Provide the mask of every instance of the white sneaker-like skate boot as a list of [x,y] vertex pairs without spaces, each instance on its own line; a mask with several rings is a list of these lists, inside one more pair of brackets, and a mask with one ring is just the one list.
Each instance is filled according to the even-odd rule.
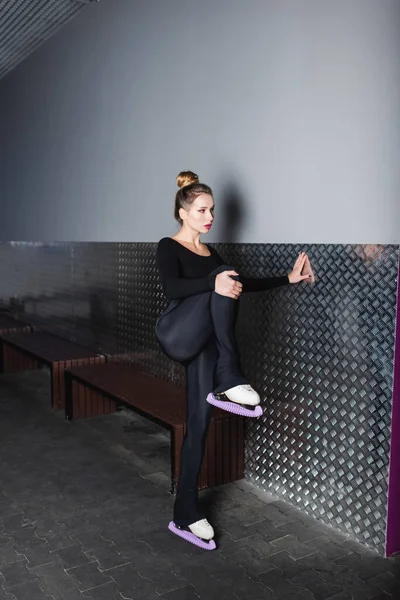
[[202,539],[207,540],[211,540],[214,536],[214,530],[208,521],[204,518],[189,525],[188,527],[191,532],[196,536]]
[[242,384],[229,389],[224,392],[224,394],[230,401],[242,404],[253,406],[257,406],[260,402],[260,397],[258,393],[248,384]]

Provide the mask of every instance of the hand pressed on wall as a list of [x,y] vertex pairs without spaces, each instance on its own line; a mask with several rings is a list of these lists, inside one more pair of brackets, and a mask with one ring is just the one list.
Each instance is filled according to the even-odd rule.
[[297,283],[303,281],[309,283],[316,281],[312,272],[310,262],[308,256],[305,252],[301,252],[298,257],[291,272],[288,276],[291,284]]

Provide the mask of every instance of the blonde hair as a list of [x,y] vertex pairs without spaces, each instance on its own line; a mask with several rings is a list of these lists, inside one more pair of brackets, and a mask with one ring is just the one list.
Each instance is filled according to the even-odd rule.
[[200,183],[199,180],[198,175],[191,171],[181,171],[176,178],[176,183],[179,188],[175,198],[174,218],[182,225],[183,221],[180,217],[179,212],[181,208],[187,210],[188,206],[194,201],[196,197],[203,193],[206,194],[213,195],[210,187],[205,184]]
[[191,171],[181,171],[176,178],[176,183],[179,188],[182,188],[193,183],[199,183],[199,180],[198,175]]

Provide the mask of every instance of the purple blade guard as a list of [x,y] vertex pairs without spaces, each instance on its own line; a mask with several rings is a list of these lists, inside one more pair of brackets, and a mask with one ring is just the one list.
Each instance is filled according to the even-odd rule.
[[205,541],[196,536],[192,533],[188,531],[184,530],[178,528],[172,520],[168,526],[169,530],[180,537],[201,548],[207,550],[213,550],[217,547],[214,540]]
[[261,406],[257,405],[254,409],[248,409],[241,405],[237,403],[228,401],[220,400],[211,393],[207,396],[207,402],[221,409],[232,413],[238,415],[248,417],[254,417],[258,418],[263,414],[263,410]]

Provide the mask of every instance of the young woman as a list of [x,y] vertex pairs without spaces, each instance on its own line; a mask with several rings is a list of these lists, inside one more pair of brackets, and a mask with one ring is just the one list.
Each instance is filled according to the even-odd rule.
[[307,274],[302,274],[305,266],[309,265],[307,256],[303,251],[298,257],[290,274],[279,277],[258,279],[243,277],[231,266],[226,264],[216,250],[200,241],[200,235],[208,233],[214,221],[214,203],[212,191],[209,186],[199,183],[199,179],[192,171],[179,173],[177,180],[178,190],[175,201],[175,218],[182,225],[176,236],[163,238],[158,244],[157,259],[163,291],[170,302],[156,324],[156,335],[162,349],[170,358],[183,364],[186,371],[187,409],[187,428],[181,454],[181,467],[174,509],[174,519],[169,528],[178,535],[202,547],[215,548],[213,528],[201,512],[197,504],[197,483],[203,458],[206,437],[212,408],[211,403],[224,407],[226,401],[229,411],[234,404],[239,414],[260,414],[246,409],[245,405],[259,408],[260,399],[258,394],[248,383],[241,370],[235,335],[235,323],[240,295],[245,292],[266,290],[311,279],[310,268]]

